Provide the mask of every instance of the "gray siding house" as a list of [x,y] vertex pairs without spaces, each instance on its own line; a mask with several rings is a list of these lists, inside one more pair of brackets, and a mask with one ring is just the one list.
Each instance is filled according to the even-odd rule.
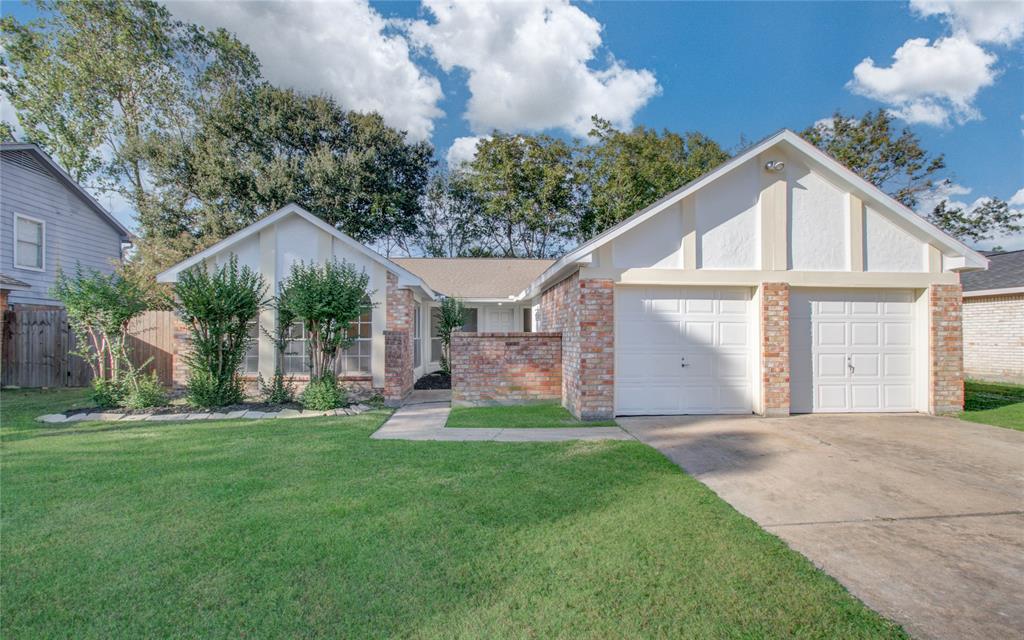
[[4,311],[9,305],[42,306],[60,306],[50,295],[59,267],[70,273],[77,264],[109,273],[122,258],[122,244],[129,242],[129,231],[35,144],[3,143],[0,147],[0,291],[0,305]]

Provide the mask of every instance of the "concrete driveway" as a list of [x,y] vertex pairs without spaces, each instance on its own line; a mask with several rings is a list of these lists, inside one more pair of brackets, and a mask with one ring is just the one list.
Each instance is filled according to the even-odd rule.
[[901,624],[916,638],[1024,638],[1024,432],[920,415],[871,415],[811,415],[774,419],[747,417],[653,417],[618,419],[628,432],[659,450],[739,510],[831,574],[869,606]]

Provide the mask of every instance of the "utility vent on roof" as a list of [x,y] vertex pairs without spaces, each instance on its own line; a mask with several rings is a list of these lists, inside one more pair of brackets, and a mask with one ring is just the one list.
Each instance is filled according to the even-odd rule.
[[22,168],[44,176],[52,180],[50,172],[37,161],[30,152],[16,151],[15,152],[5,153],[4,158],[14,164]]

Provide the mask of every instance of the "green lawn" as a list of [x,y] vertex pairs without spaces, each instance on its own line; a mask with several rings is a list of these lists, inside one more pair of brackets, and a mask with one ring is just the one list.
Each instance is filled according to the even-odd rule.
[[526,444],[376,441],[367,438],[388,415],[382,411],[344,418],[210,422],[36,425],[32,416],[61,409],[82,393],[1,392],[3,498],[0,504],[2,583],[0,634],[3,638],[301,637],[518,638],[534,637],[847,638],[905,637],[900,629],[865,607],[812,564],[737,512],[652,449],[633,441]]
[[617,426],[615,420],[591,421],[581,421],[572,416],[569,411],[557,404],[542,404],[484,407],[454,407],[449,416],[446,426],[452,428],[550,428],[604,426]]
[[965,420],[1024,431],[1024,386],[1008,384],[973,381],[965,381],[965,407],[960,417]]

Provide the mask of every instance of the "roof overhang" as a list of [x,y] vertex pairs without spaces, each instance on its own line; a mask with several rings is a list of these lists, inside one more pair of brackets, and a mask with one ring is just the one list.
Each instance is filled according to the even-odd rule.
[[580,266],[589,263],[595,250],[634,228],[690,195],[718,180],[759,155],[780,144],[804,157],[838,181],[866,196],[873,203],[920,232],[944,252],[955,256],[945,262],[950,271],[966,271],[985,270],[989,264],[987,258],[941,230],[792,131],[784,129],[749,148],[720,166],[689,183],[567,253],[538,277],[518,298],[533,297],[543,291],[549,283],[556,283]]
[[122,243],[131,243],[132,233],[123,225],[57,163],[35,143],[2,143],[0,147],[0,151],[10,151],[29,152],[33,154],[67,187],[80,195],[87,205],[95,211],[106,222],[116,229],[121,236]]
[[964,291],[962,294],[964,298],[983,297],[1009,295],[1024,294],[1024,286],[1020,287],[1012,287],[982,290]]
[[216,243],[204,250],[158,274],[157,281],[164,283],[176,282],[180,273],[227,249],[238,242],[247,238],[291,215],[297,215],[341,242],[347,247],[382,265],[398,277],[398,286],[402,288],[417,289],[424,295],[432,299],[437,299],[438,295],[420,278],[392,261],[340,231],[295,203],[290,203],[273,213]]

